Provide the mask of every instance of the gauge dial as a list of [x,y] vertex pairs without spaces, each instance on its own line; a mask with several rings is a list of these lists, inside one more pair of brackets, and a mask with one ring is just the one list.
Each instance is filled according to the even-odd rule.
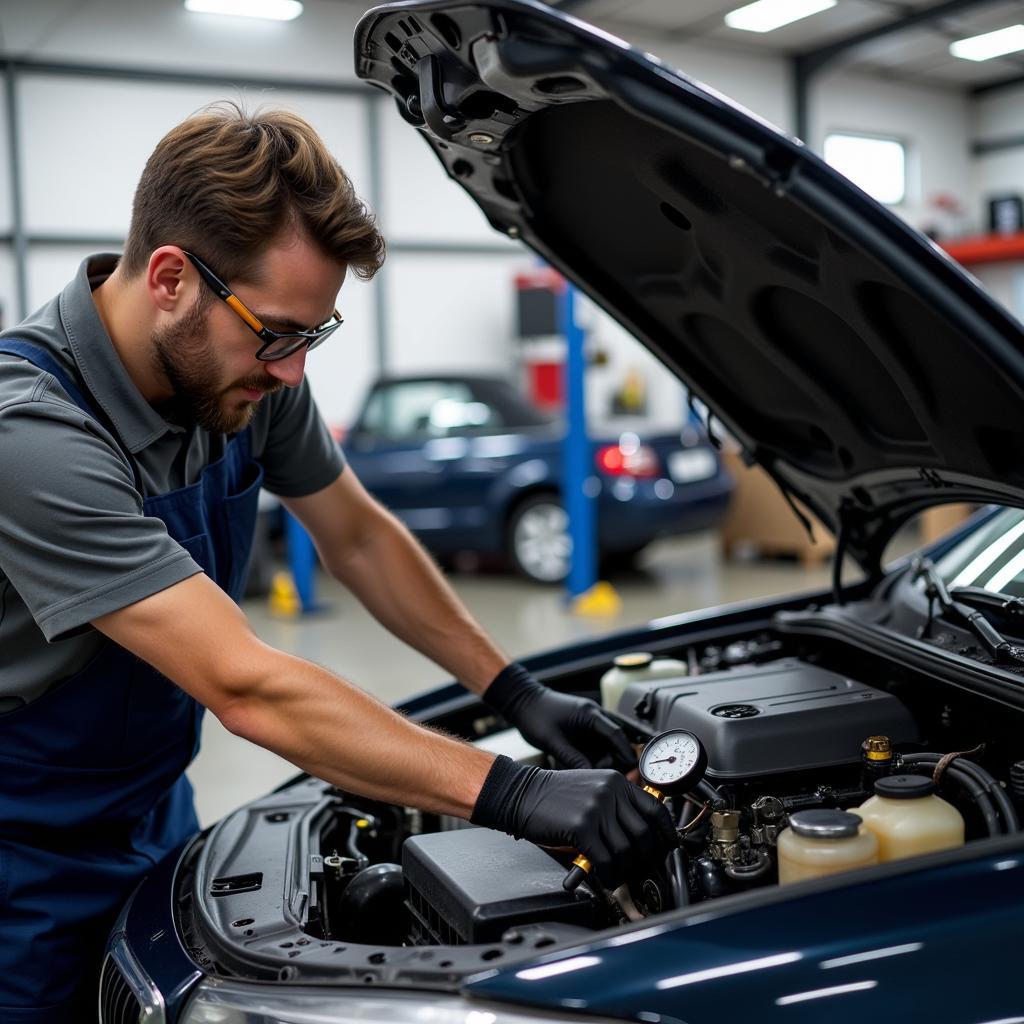
[[707,766],[707,755],[697,735],[684,730],[672,730],[658,735],[649,742],[640,755],[639,769],[642,780],[648,785],[665,793],[684,792],[700,781]]

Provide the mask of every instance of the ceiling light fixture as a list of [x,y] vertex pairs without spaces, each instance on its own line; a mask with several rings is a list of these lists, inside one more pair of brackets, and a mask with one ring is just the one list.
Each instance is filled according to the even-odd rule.
[[756,0],[758,1],[732,11],[725,15],[725,23],[732,28],[755,32],[770,32],[783,26],[829,9],[836,6],[837,0]]
[[303,4],[298,0],[184,0],[184,5],[187,10],[194,13],[214,14],[285,21],[293,20],[303,12]]
[[949,51],[953,56],[963,59],[977,61],[985,61],[1001,55],[1024,50],[1024,24],[1017,24],[1006,28],[959,40],[950,44]]

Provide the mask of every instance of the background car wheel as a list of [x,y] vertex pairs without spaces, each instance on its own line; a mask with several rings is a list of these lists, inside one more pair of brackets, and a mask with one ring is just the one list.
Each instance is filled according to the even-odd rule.
[[517,570],[528,578],[541,583],[558,583],[568,576],[572,546],[568,528],[568,517],[556,495],[540,494],[525,499],[513,512],[509,527],[509,555]]

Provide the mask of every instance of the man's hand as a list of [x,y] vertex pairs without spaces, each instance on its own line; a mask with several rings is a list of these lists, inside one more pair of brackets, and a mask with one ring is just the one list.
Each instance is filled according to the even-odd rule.
[[594,701],[553,691],[536,681],[522,665],[514,662],[503,669],[482,695],[483,700],[519,729],[525,739],[569,768],[615,767],[625,770],[635,765],[636,756],[623,730]]
[[546,846],[571,846],[589,858],[600,882],[609,889],[651,867],[660,865],[678,840],[667,808],[615,771],[581,770],[550,771],[520,764],[500,755],[489,771],[476,802],[471,819],[473,823],[494,828]]

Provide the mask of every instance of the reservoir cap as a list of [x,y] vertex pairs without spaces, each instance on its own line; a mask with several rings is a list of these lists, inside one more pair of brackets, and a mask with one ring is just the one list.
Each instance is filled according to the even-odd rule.
[[818,839],[842,839],[856,836],[862,820],[857,814],[836,809],[816,809],[797,812],[789,816],[789,825],[797,835]]
[[617,668],[626,670],[644,668],[651,664],[653,660],[653,654],[646,652],[635,652],[618,655],[613,659],[613,663]]
[[892,775],[880,778],[875,782],[874,789],[876,795],[884,798],[902,800],[923,798],[935,792],[935,786],[932,780],[926,776],[905,774],[903,775]]

